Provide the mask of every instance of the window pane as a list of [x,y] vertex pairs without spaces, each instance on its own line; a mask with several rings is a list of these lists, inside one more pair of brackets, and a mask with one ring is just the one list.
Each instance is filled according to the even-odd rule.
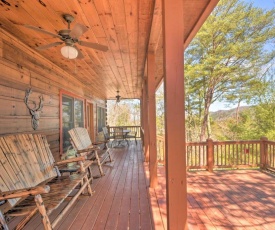
[[97,112],[97,120],[98,128],[98,132],[101,132],[102,131],[102,127],[106,126],[105,125],[105,109],[103,108],[98,107]]
[[63,149],[66,150],[66,149],[70,144],[70,138],[68,132],[73,126],[73,99],[71,98],[66,97],[62,97],[62,119],[63,141]]
[[75,127],[84,127],[83,116],[83,101],[82,101],[75,99],[74,105],[75,113],[75,117],[74,121],[75,123]]

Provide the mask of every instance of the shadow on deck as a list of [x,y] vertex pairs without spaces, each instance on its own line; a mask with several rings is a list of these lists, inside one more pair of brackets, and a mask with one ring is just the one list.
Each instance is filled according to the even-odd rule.
[[[148,181],[145,174],[143,162],[143,155],[140,143],[136,146],[133,140],[129,147],[119,148],[112,149],[114,161],[103,166],[106,175],[101,178],[93,180],[92,188],[95,192],[92,197],[85,196],[81,196],[72,208],[55,229],[61,230],[76,229],[82,230],[91,229],[97,230],[106,229],[114,230],[115,229],[154,229],[152,225],[149,196],[148,195]],[[37,215],[23,228],[28,230],[39,229],[43,229],[40,215]],[[62,205],[49,216],[51,220],[56,218],[64,205]],[[11,230],[19,222],[20,218],[14,218],[9,225]],[[94,175],[98,175],[99,173],[95,164],[94,169]]]
[[[81,196],[69,212],[55,229],[61,230],[76,229],[92,229],[96,230],[107,229],[113,230],[130,229],[130,230],[141,229],[147,230],[154,229],[166,229],[167,222],[166,209],[166,191],[165,168],[160,166],[158,169],[158,174],[159,186],[155,189],[148,189],[149,181],[148,165],[143,162],[143,155],[140,143],[136,146],[133,141],[129,147],[113,149],[114,162],[104,166],[105,176],[94,180],[91,187],[96,193],[91,197],[85,196]],[[192,172],[188,172],[188,229],[265,229],[270,230],[275,229],[275,180],[274,176],[255,170],[238,170],[228,171],[217,171],[210,173],[206,171]],[[43,229],[40,216],[36,215],[28,224],[24,229],[30,230],[37,229]],[[62,205],[49,217],[52,220],[57,217],[63,205]],[[20,218],[14,218],[9,225],[11,229],[19,222]],[[94,175],[99,174],[97,167],[94,167]]]
[[[206,171],[188,172],[188,229],[263,229],[270,230],[275,229],[275,176],[256,170],[227,170],[225,171],[214,171],[214,173],[210,173]],[[164,167],[158,167],[159,181],[159,186],[154,193],[158,202],[163,219],[166,217],[165,208],[165,171]]]

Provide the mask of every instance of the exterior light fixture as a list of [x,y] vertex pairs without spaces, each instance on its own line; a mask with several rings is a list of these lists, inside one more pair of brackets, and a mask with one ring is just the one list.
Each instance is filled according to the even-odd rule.
[[67,46],[62,47],[61,50],[61,54],[66,58],[70,59],[74,59],[78,56],[78,52],[76,48],[75,47],[66,45]]

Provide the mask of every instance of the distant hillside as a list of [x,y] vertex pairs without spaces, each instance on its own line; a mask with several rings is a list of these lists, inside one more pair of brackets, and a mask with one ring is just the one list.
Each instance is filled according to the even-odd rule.
[[[210,116],[213,120],[214,121],[219,121],[229,118],[233,117],[232,118],[236,116],[236,108],[233,109],[227,110],[219,110],[215,112],[210,112]],[[240,113],[251,108],[251,106],[241,106],[239,109]]]

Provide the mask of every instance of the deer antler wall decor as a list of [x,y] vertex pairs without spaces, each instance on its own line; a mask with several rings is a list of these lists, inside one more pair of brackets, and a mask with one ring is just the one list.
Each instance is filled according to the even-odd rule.
[[44,102],[43,96],[39,96],[40,101],[38,106],[36,106],[36,102],[32,102],[34,103],[34,108],[31,108],[28,103],[29,101],[29,97],[32,92],[32,89],[30,88],[26,90],[26,94],[24,100],[25,103],[32,117],[32,127],[35,131],[38,128],[39,124],[40,115],[40,111],[42,111],[43,105],[43,100]]

